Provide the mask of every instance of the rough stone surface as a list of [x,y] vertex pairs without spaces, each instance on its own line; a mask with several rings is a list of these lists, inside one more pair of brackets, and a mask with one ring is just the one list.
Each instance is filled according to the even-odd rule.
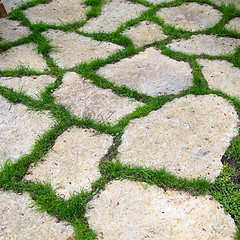
[[168,8],[164,8],[160,9],[157,13],[157,17],[158,16],[164,19],[166,23],[176,25],[174,26],[182,28],[185,30],[192,31],[203,30],[209,27],[211,27],[221,20],[222,14],[222,13],[207,4],[201,5],[197,3],[186,3],[188,4],[183,4],[179,6]]
[[44,182],[50,182],[53,187],[57,189],[56,192],[63,196],[68,197],[74,192],[80,192],[81,189],[87,190],[91,190],[91,182],[96,181],[101,175],[98,169],[98,166],[101,158],[107,153],[108,149],[112,144],[112,137],[105,134],[97,134],[95,129],[79,129],[74,127],[58,137],[52,150],[47,155],[44,161],[40,163],[37,167],[30,168],[31,175],[26,175],[25,179]]
[[101,121],[114,123],[125,115],[129,114],[137,108],[137,106],[142,104],[132,99],[120,97],[112,92],[112,90],[108,89],[102,89],[94,85],[88,80],[81,77],[77,74],[73,72],[69,72],[64,75],[63,79],[63,83],[58,90],[53,93],[57,97],[57,101],[62,103],[64,106],[69,107],[70,105],[70,111],[77,116],[82,117],[90,116],[95,119]]
[[240,33],[240,17],[236,18],[235,18],[229,21],[229,23],[225,26],[228,30],[229,29],[235,30]]
[[30,0],[5,0],[1,1],[4,3],[4,6],[7,12],[8,13],[14,9],[15,9],[20,6],[29,1]]
[[227,37],[220,37],[212,35],[206,35],[202,34],[200,35],[195,35],[188,39],[173,40],[172,43],[167,45],[167,47],[168,47],[175,51],[179,51],[190,54],[201,54],[220,55],[226,55],[234,52],[239,45],[240,47],[240,39],[236,39]]
[[165,93],[170,94],[176,94],[183,90],[184,90],[193,85],[192,80],[191,68],[188,63],[184,62],[180,62],[163,55],[162,55],[160,51],[152,47],[151,47],[140,53],[139,54],[127,59],[124,59],[119,62],[113,64],[109,64],[104,67],[100,68],[97,73],[103,76],[116,84],[121,85],[125,85],[130,88],[134,89],[152,96],[161,95]]
[[0,54],[0,69],[3,70],[8,70],[17,68],[21,67],[30,68],[30,69],[42,71],[46,69],[47,67],[46,61],[43,59],[41,55],[37,53],[36,49],[36,45],[32,43],[27,44],[14,47]]
[[216,60],[198,59],[199,63],[203,66],[202,71],[204,76],[208,83],[210,88],[220,90],[226,93],[239,98],[240,96],[240,69],[236,67],[231,63],[227,61],[223,60]]
[[134,18],[136,18],[140,16],[141,12],[147,10],[148,8],[138,3],[134,3],[129,1],[119,0],[111,0],[113,1],[108,1],[103,7],[100,15],[99,17],[90,19],[84,26],[80,28],[80,31],[91,32],[89,33],[96,32],[112,32],[116,30],[120,25]]
[[182,192],[162,189],[155,186],[148,186],[144,183],[125,181],[112,181],[106,187],[106,189],[96,196],[88,203],[86,215],[92,229],[96,231],[98,235],[97,239],[111,240],[114,239],[122,240],[143,239],[159,240],[160,239],[171,240],[175,239],[182,240],[190,239],[201,240],[217,240],[221,239],[228,240],[233,240],[236,233],[236,227],[233,220],[230,215],[225,214],[223,209],[220,204],[209,195],[203,196],[193,196],[186,192]]
[[225,4],[223,5],[235,4],[236,7],[238,7],[236,8],[240,10],[240,0],[211,0],[211,2],[212,2],[220,6],[220,5]]
[[140,47],[146,44],[149,44],[154,42],[155,41],[160,41],[165,39],[169,36],[164,35],[162,31],[160,30],[161,28],[160,26],[152,22],[144,21],[142,21],[136,26],[131,27],[122,33],[132,39],[133,43],[135,47]]
[[237,114],[233,107],[222,98],[215,95],[211,95],[197,96],[190,95],[174,100],[166,104],[159,110],[151,112],[148,116],[132,121],[125,129],[122,139],[122,143],[119,148],[119,157],[121,162],[141,166],[151,167],[159,169],[166,167],[166,170],[176,175],[190,179],[201,177],[213,181],[220,174],[222,167],[221,159],[226,150],[229,145],[232,138],[237,135],[237,127],[238,119]]
[[123,49],[121,46],[108,42],[103,41],[101,42],[95,40],[89,37],[82,36],[78,34],[74,33],[66,33],[62,31],[54,30],[50,30],[44,33],[45,36],[51,40],[51,44],[55,46],[57,51],[52,51],[50,54],[56,62],[59,67],[65,67],[70,68],[85,61],[85,62],[89,62],[92,60],[99,58],[101,59],[106,58],[112,54],[117,52],[119,50]]
[[65,222],[61,222],[57,223],[57,219],[54,218],[46,214],[47,213],[38,212],[33,208],[29,207],[33,202],[26,192],[21,195],[11,192],[6,192],[0,191],[0,213],[1,211],[0,220],[0,239],[4,240],[5,239],[30,240],[34,239],[65,240],[69,237],[73,236],[74,232],[73,227]]
[[28,28],[20,25],[20,22],[6,19],[4,18],[0,18],[0,38],[4,41],[10,42],[11,41],[15,41],[30,34],[30,32]]
[[29,8],[25,11],[27,17],[30,21],[32,23],[36,23],[43,22],[43,23],[59,25],[69,23],[75,23],[73,22],[84,20],[86,17],[85,13],[86,7],[82,0],[67,0],[69,1],[63,0],[52,0],[50,3],[46,4],[40,4],[33,7]]
[[44,91],[44,87],[51,83],[53,83],[56,79],[50,76],[46,75],[42,75],[38,76],[33,76],[13,77],[0,77],[0,85],[11,89],[17,92],[23,92],[32,97],[36,99],[39,97],[40,93],[40,91]]
[[21,104],[14,105],[6,100],[0,95],[0,164],[2,164],[10,157],[12,161],[16,161],[17,158],[21,157],[25,154],[27,154],[31,151],[36,139],[38,138],[38,136],[48,129],[53,122],[46,114],[38,112],[32,111],[27,111],[27,107]]
[[165,2],[170,2],[174,0],[148,0],[148,2],[155,4],[159,4]]

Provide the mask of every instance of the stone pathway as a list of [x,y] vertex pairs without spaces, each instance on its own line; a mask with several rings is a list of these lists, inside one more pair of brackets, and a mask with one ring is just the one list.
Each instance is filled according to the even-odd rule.
[[[164,168],[176,180],[184,178],[186,182],[205,178],[212,187],[224,169],[222,158],[233,139],[238,136],[239,125],[240,71],[240,1],[213,0],[203,4],[196,1],[191,3],[159,0],[139,1],[117,0],[107,1],[97,7],[97,1],[54,0],[50,1],[2,0],[10,17],[0,19],[0,224],[0,240],[53,239],[60,240],[83,239],[130,240],[135,239],[198,240],[230,240],[240,236],[238,228],[239,220],[233,216],[207,190],[207,195],[203,195],[182,189],[172,189],[170,185],[163,188],[152,183],[154,173],[158,174]],[[225,16],[228,7],[232,7],[231,3],[235,3],[235,14]],[[140,175],[145,171],[149,178]],[[126,168],[135,173],[128,174]],[[165,176],[159,176],[158,182]],[[36,210],[37,205],[42,211]]]

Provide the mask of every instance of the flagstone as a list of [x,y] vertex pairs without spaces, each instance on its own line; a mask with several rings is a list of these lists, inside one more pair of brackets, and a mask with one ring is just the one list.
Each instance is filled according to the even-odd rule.
[[222,4],[226,5],[235,4],[236,8],[240,10],[240,0],[212,0],[210,1],[219,6],[221,6]]
[[225,27],[228,29],[236,30],[236,31],[240,33],[240,17],[236,18],[232,18],[234,19],[230,20],[228,24],[227,23]]
[[146,0],[149,2],[155,4],[160,4],[164,2],[170,2],[174,0]]
[[4,0],[2,1],[4,4],[4,6],[8,14],[9,13],[11,13],[9,12],[15,9],[29,1],[30,0]]

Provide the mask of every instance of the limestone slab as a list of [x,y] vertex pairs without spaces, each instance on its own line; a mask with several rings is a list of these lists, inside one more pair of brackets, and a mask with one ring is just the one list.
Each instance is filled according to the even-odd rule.
[[27,17],[30,21],[32,23],[37,23],[41,22],[49,24],[60,25],[62,24],[73,23],[77,21],[85,20],[86,18],[85,11],[87,10],[83,0],[67,0],[69,1],[61,0],[53,0],[49,2],[51,3],[44,4],[40,4],[30,8],[24,11]]
[[28,110],[27,107],[21,104],[14,104],[14,105],[6,100],[0,95],[0,164],[4,164],[4,163],[9,157],[13,161],[17,161],[17,158],[21,157],[25,154],[30,153],[35,142],[39,135],[41,135],[45,131],[50,128],[51,125],[53,125],[53,121],[45,113]]
[[131,27],[122,33],[132,39],[133,43],[135,47],[140,47],[146,44],[148,44],[152,43],[156,41],[160,41],[165,39],[169,36],[164,35],[164,34],[162,31],[160,26],[152,22],[144,21],[142,21],[136,26]]
[[188,63],[181,61],[177,61],[166,56],[162,55],[160,51],[152,47],[151,47],[140,53],[139,54],[127,59],[123,59],[119,62],[113,64],[109,64],[99,69],[97,73],[113,82],[117,85],[125,85],[128,87],[151,96],[162,95],[165,93],[170,94],[176,94],[188,88],[193,85],[191,69]]
[[230,29],[235,30],[240,33],[240,17],[236,18],[234,18],[231,20],[229,22],[225,27],[228,29]]
[[236,8],[240,10],[240,0],[212,0],[210,1],[220,6],[223,4],[226,5],[234,4],[236,7]]
[[226,55],[234,52],[239,45],[240,47],[240,39],[236,39],[228,37],[222,37],[211,35],[199,34],[201,35],[194,35],[188,39],[185,39],[173,40],[172,43],[166,46],[175,51],[180,51],[189,54],[199,54],[222,55]]
[[214,181],[220,173],[222,169],[221,159],[231,141],[237,134],[238,115],[232,106],[222,98],[215,95],[206,95],[200,96],[188,95],[188,96],[177,99],[165,104],[161,109],[151,112],[148,116],[134,120],[125,128],[122,138],[122,142],[119,148],[119,158],[121,162],[137,166],[150,167],[156,169],[166,168],[166,170],[176,175],[190,179],[198,178],[199,177]]
[[142,12],[148,9],[148,8],[138,3],[134,3],[129,1],[119,0],[114,0],[110,1],[106,1],[108,2],[103,6],[101,13],[97,18],[93,18],[91,19],[82,27],[78,30],[91,33],[96,32],[112,32],[116,30],[123,23],[135,18],[139,17]]
[[155,4],[160,4],[164,2],[170,2],[174,0],[148,0],[148,2]]
[[99,121],[102,121],[110,123],[116,123],[116,121],[121,119],[124,116],[134,111],[137,107],[142,104],[134,100],[116,95],[112,90],[108,89],[102,89],[94,85],[88,80],[81,77],[77,74],[73,72],[69,72],[64,75],[62,84],[58,90],[54,92],[54,96],[57,98],[57,102],[63,103],[62,104],[67,107],[70,107],[70,111],[74,114],[82,118],[83,117],[89,116]]
[[61,240],[65,240],[70,237],[73,236],[74,232],[73,227],[66,222],[56,222],[58,220],[46,214],[35,210],[35,209],[29,206],[33,204],[32,200],[26,192],[21,195],[11,192],[6,192],[0,191],[0,230],[0,239],[10,239],[27,240],[38,239]]
[[3,70],[9,70],[18,68],[22,67],[29,68],[35,70],[43,71],[48,68],[45,59],[43,59],[42,55],[37,53],[36,49],[37,47],[35,44],[31,43],[27,44],[26,44],[14,47],[0,54],[0,69]]
[[64,67],[69,68],[73,67],[77,64],[84,62],[89,62],[97,58],[102,59],[106,58],[112,54],[117,52],[119,50],[124,49],[120,46],[109,42],[103,41],[99,42],[89,37],[87,37],[71,32],[66,33],[62,31],[54,30],[50,30],[43,34],[50,40],[52,45],[56,46],[56,50],[54,50],[49,54],[55,61],[59,67]]
[[30,0],[4,0],[2,1],[4,4],[4,6],[7,12],[8,13],[14,9],[18,8],[18,7],[23,5],[24,4]]
[[226,214],[220,204],[209,195],[203,196],[193,196],[186,192],[170,190],[166,191],[156,186],[149,186],[145,183],[125,181],[111,181],[102,192],[91,200],[87,205],[86,216],[91,228],[95,230],[98,234],[97,239],[111,240],[114,239],[122,240],[143,239],[159,240],[160,239],[171,240],[175,239],[182,240],[190,239],[201,240],[217,240],[221,239],[228,240],[233,240],[236,233],[236,227],[233,220],[229,214]]

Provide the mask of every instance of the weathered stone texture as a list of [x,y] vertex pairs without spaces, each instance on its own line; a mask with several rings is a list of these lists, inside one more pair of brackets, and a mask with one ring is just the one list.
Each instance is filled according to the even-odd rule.
[[155,4],[159,4],[165,2],[170,2],[174,0],[148,0],[148,2]]
[[225,5],[234,4],[236,5],[234,6],[238,7],[236,8],[240,10],[240,0],[212,0],[210,1],[220,6],[223,4]]
[[231,20],[229,22],[225,27],[228,29],[230,29],[235,30],[240,33],[240,17],[236,18],[234,18]]
[[7,12],[8,12],[8,13],[14,9],[15,9],[20,6],[29,1],[30,0],[5,0],[1,1],[3,2]]

